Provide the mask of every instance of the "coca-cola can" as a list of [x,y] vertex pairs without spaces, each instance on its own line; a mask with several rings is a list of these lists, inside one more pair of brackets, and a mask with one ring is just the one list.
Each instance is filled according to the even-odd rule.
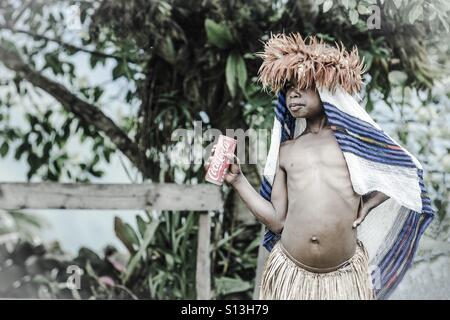
[[227,162],[226,153],[234,154],[235,149],[237,145],[237,140],[231,138],[224,135],[219,135],[218,141],[216,145],[214,154],[212,158],[206,174],[205,180],[214,184],[218,185],[222,185],[224,180],[225,173],[225,169],[231,164]]

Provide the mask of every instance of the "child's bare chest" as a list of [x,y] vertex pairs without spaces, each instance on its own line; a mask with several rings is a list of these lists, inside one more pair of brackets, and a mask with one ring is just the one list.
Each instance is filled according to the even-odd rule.
[[306,174],[319,170],[323,173],[338,174],[344,174],[348,173],[347,165],[343,154],[335,137],[333,132],[331,130],[318,134],[308,134],[293,141],[283,152],[280,158],[280,163],[286,172],[289,178],[289,175]]

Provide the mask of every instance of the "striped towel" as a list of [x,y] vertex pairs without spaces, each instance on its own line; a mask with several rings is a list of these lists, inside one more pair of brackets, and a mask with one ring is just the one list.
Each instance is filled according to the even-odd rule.
[[[435,215],[423,181],[423,168],[417,159],[380,128],[352,96],[340,87],[332,94],[328,89],[318,89],[329,122],[346,161],[354,191],[361,196],[375,190],[382,192],[391,198],[371,210],[357,230],[358,238],[364,243],[369,255],[369,266],[376,298],[386,299],[399,283],[410,266],[418,246],[419,239]],[[284,90],[279,90],[270,147],[265,167],[260,193],[266,200],[271,201],[271,190],[278,162],[279,145],[286,140],[296,138],[306,128],[306,120],[302,118],[294,119],[287,109]],[[264,247],[270,252],[281,236],[267,229],[263,241]]]

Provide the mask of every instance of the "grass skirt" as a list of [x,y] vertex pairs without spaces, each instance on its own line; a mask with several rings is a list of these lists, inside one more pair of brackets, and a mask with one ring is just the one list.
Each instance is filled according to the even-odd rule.
[[305,269],[305,266],[291,256],[282,245],[279,240],[272,250],[265,264],[265,267],[262,275],[259,299],[264,300],[338,300],[342,299],[361,300],[369,300],[374,299],[370,275],[368,269],[368,257],[367,252],[362,243],[358,241],[356,252],[351,258],[330,272],[313,272]]

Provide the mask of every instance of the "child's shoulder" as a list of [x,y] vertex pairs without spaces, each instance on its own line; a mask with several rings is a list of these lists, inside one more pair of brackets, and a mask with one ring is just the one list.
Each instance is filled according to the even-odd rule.
[[303,134],[294,139],[290,139],[286,140],[280,144],[280,150],[283,149],[288,149],[290,145],[291,146],[296,142],[302,142],[299,140],[302,140]]
[[303,135],[301,135],[294,139],[290,139],[285,141],[280,144],[280,150],[279,155],[281,158],[284,154],[286,157],[289,153],[293,152],[297,152],[298,147],[299,148],[303,148]]
[[279,157],[281,158],[288,154],[291,147],[294,143],[294,140],[287,140],[283,142],[280,145]]
[[294,140],[290,139],[292,140],[287,140],[281,143],[280,146],[280,150],[284,150],[288,148],[287,147],[293,144]]

